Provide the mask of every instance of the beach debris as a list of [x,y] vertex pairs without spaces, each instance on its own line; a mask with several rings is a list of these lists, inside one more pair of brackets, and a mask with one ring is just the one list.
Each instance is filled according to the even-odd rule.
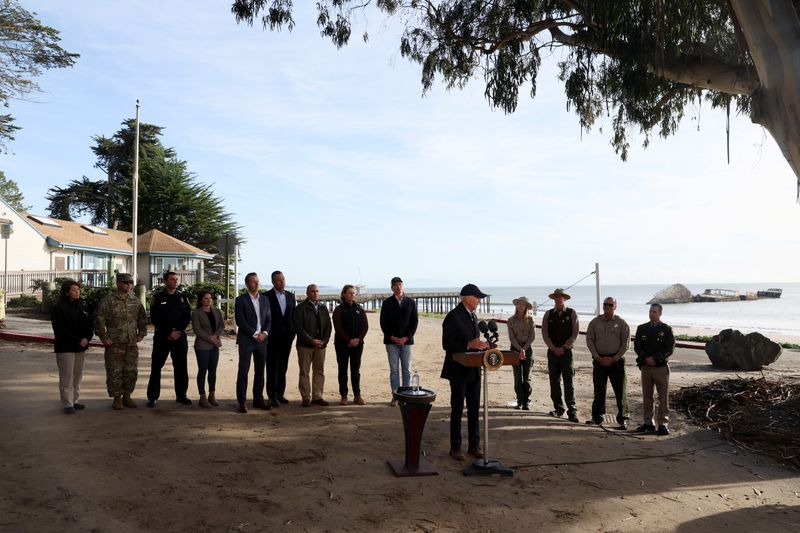
[[725,329],[706,343],[705,350],[713,366],[718,369],[752,371],[760,370],[778,359],[782,352],[782,347],[759,333],[755,332],[744,335],[739,330]]
[[683,303],[687,303],[692,301],[692,293],[687,287],[681,284],[674,284],[657,292],[647,304],[651,305],[656,303],[660,304]]
[[770,381],[763,379],[739,379],[718,380],[704,385],[685,387],[672,394],[671,403],[699,425],[716,431],[728,440],[746,449],[769,457],[785,465],[800,469],[800,382]]

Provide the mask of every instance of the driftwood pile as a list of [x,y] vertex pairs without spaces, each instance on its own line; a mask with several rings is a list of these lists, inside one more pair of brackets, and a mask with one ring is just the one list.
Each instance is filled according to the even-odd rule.
[[697,424],[715,430],[729,440],[747,449],[767,456],[781,463],[800,469],[800,383],[773,382],[763,379],[732,379],[718,380],[707,384],[682,388],[671,396],[674,407],[682,411]]

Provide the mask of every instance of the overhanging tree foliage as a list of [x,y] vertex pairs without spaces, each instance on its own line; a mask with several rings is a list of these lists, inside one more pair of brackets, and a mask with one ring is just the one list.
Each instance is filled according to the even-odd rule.
[[[225,210],[221,200],[213,194],[211,186],[197,183],[195,177],[187,169],[186,162],[179,159],[174,150],[163,146],[160,140],[163,128],[150,124],[140,124],[138,228],[140,234],[153,228],[217,255],[220,237],[228,233],[239,236],[239,228]],[[135,121],[129,118],[113,137],[95,136],[92,149],[97,157],[96,167],[104,172],[105,179],[93,180],[85,176],[78,180],[74,180],[64,187],[52,187],[46,197],[50,202],[48,209],[51,216],[65,220],[88,215],[92,223],[129,231],[132,227],[132,186],[135,128]],[[218,257],[209,265],[213,271],[220,272],[219,263],[225,263],[225,258]]]
[[[47,69],[71,67],[80,55],[66,51],[59,46],[60,39],[58,30],[42,24],[34,14],[24,9],[17,0],[0,0],[0,104],[8,108],[10,99],[23,98],[34,92],[38,92],[41,88],[31,78],[41,75]],[[14,132],[21,129],[13,123],[13,117],[9,114],[0,114],[0,150],[5,150],[6,143],[14,139]]]
[[[510,113],[516,109],[521,88],[529,87],[530,96],[535,96],[537,76],[543,53],[561,49],[560,78],[564,83],[568,105],[576,111],[582,128],[591,128],[602,116],[611,118],[613,148],[625,160],[629,149],[629,131],[639,131],[646,147],[653,133],[665,137],[675,133],[687,107],[706,101],[711,107],[744,113],[771,133],[800,182],[800,0],[408,0],[319,0],[317,22],[323,35],[340,48],[350,41],[354,15],[372,4],[384,13],[401,18],[406,26],[400,40],[400,54],[421,65],[423,91],[429,90],[438,75],[448,88],[462,87],[473,77],[483,77],[486,96],[492,105]],[[293,0],[234,0],[232,9],[237,21],[253,24],[259,17],[265,29],[293,28]]]

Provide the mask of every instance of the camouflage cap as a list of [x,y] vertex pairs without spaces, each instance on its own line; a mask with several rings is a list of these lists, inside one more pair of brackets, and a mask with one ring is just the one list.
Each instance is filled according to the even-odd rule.
[[117,273],[116,276],[116,281],[119,282],[132,282],[133,280],[132,275],[129,273]]

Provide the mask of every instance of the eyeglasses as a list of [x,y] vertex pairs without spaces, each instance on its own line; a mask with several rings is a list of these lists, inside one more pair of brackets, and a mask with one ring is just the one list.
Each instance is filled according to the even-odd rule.
[[615,305],[612,303],[602,303],[603,307],[612,307]]

